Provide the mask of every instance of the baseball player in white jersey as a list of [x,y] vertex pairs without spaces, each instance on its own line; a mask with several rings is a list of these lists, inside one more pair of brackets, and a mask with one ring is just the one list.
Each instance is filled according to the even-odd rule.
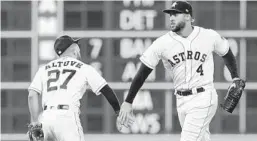
[[171,8],[162,11],[170,15],[171,29],[172,30],[156,39],[146,50],[140,58],[142,63],[135,77],[132,82],[129,92],[125,100],[121,106],[119,117],[122,123],[126,125],[127,119],[132,111],[132,107],[131,105],[137,93],[152,70],[156,67],[161,59],[164,65],[164,66],[172,77],[174,84],[175,93],[177,101],[177,110],[180,124],[182,129],[180,141],[209,141],[210,139],[209,125],[217,109],[218,99],[216,91],[213,82],[214,67],[213,58],[213,51],[223,58],[225,63],[229,70],[234,81],[239,79],[238,76],[235,58],[231,51],[227,40],[221,36],[215,31],[211,29],[207,29],[192,25],[193,21],[192,7],[187,1],[177,1],[172,4]]
[[[108,85],[105,79],[101,76],[98,73],[93,67],[80,61],[80,49],[76,41],[75,41],[70,37],[65,35],[57,39],[54,46],[55,52],[58,54],[59,58],[50,62],[44,66],[40,67],[28,89],[29,93],[28,99],[31,118],[31,124],[34,125],[43,124],[42,128],[44,133],[44,140],[65,141],[84,141],[84,135],[79,117],[80,111],[80,100],[87,89],[90,89],[97,95],[103,94],[112,106],[117,115],[120,108],[119,102],[116,95]],[[39,105],[41,95],[42,97],[42,109]],[[44,110],[41,115],[40,109]]]

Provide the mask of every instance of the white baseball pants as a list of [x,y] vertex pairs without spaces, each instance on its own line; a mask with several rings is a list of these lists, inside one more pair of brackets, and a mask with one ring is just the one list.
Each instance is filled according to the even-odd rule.
[[43,111],[40,121],[41,122],[43,126],[44,136],[44,141],[84,141],[84,135],[82,127],[80,121],[79,117],[79,113],[71,110],[57,109],[48,109]]
[[218,103],[218,97],[215,89],[213,88],[208,88],[210,89],[205,89],[205,91],[200,93],[194,93],[193,95],[183,96],[176,95],[177,101],[177,107],[178,115],[181,127],[182,128],[181,137],[180,141],[210,141],[210,138],[209,125],[216,112]]

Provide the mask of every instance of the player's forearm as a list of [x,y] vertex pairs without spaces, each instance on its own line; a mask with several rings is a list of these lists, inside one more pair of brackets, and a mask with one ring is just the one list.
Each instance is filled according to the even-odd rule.
[[239,77],[238,74],[237,70],[237,66],[235,57],[232,52],[230,48],[228,52],[226,55],[223,56],[223,57],[225,64],[226,65],[228,69],[231,74],[232,79],[235,78]]
[[132,82],[127,96],[125,100],[127,102],[132,104],[134,99],[135,98],[137,93],[142,86],[149,74],[151,73],[152,69],[148,67],[142,63],[142,64],[139,69],[139,70],[135,76]]
[[115,93],[109,86],[110,85],[105,85],[100,91],[105,97],[108,101],[114,110],[117,115],[118,115],[120,109],[120,105],[117,97]]
[[28,104],[31,117],[31,122],[37,122],[38,120],[39,115],[41,110],[40,109],[39,103],[40,103],[39,99],[39,95],[37,93],[31,92],[30,93],[28,97]]

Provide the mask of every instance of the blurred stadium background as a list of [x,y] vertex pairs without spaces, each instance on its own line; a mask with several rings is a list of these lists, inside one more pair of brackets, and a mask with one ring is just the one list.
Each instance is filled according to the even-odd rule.
[[[66,34],[76,38],[81,38],[82,55],[83,61],[92,65],[104,76],[122,101],[127,92],[131,80],[134,76],[139,63],[138,56],[158,37],[169,30],[169,17],[161,12],[165,8],[170,7],[172,1],[137,0],[109,1],[57,1],[45,0],[43,1],[1,1],[1,132],[2,140],[26,140],[27,123],[29,123],[29,114],[27,100],[27,88],[38,67],[55,58],[53,50],[53,44],[56,37]],[[213,141],[238,141],[245,140],[249,141],[257,139],[257,74],[257,1],[242,1],[190,1],[194,10],[195,24],[207,28],[213,28],[229,40],[233,52],[237,58],[240,76],[247,81],[246,89],[239,104],[233,114],[229,114],[219,109],[210,126],[210,130],[213,135]],[[82,99],[82,109],[81,120],[87,140],[111,141],[142,140],[154,141],[179,140],[180,128],[176,111],[176,102],[173,93],[173,83],[160,63],[156,69],[151,75],[137,96],[133,106],[136,113],[136,122],[131,130],[125,130],[121,132],[128,135],[123,135],[116,129],[114,112],[103,96],[96,96],[89,92]],[[230,76],[221,58],[215,55],[215,83],[219,96],[219,103],[221,103],[231,80]],[[132,136],[129,134],[137,134]]]

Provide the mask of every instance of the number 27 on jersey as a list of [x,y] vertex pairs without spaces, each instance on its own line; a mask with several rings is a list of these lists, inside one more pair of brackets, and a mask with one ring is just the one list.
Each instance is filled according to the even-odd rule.
[[[75,74],[76,72],[76,70],[68,69],[58,70],[60,69],[56,69],[48,71],[47,89],[47,92],[53,91],[58,89],[58,87],[61,89],[67,89],[67,86],[69,82]],[[58,86],[58,84],[56,83],[59,79],[61,75],[61,78],[64,74],[68,74],[65,80]],[[54,77],[51,77],[52,76]]]

